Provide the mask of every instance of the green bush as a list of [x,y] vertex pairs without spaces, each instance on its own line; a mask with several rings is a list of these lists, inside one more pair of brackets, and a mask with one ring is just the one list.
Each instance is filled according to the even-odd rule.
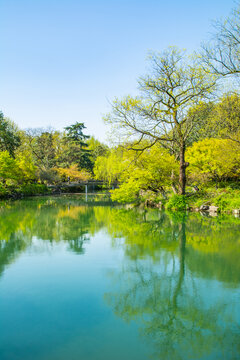
[[214,205],[219,207],[221,209],[219,210],[224,210],[226,211],[236,209],[240,209],[240,191],[238,190],[230,190],[230,191],[226,189],[226,192],[223,193],[214,198]]
[[25,195],[32,195],[43,194],[47,192],[48,190],[46,185],[40,184],[24,184],[26,185],[21,185],[17,190],[17,192],[22,194]]
[[6,188],[1,184],[0,185],[0,198],[3,198],[7,196],[8,194],[8,192]]
[[169,210],[176,210],[181,211],[186,210],[188,206],[187,199],[185,195],[180,195],[174,194],[169,200],[166,205],[166,208]]
[[121,185],[120,187],[114,190],[110,190],[112,200],[115,201],[122,203],[130,203],[136,201],[138,197],[139,190],[139,186],[137,182],[132,179],[129,180],[129,181],[122,184]]

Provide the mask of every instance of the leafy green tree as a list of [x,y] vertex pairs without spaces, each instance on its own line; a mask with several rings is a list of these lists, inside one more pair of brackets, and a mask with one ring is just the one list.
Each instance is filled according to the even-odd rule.
[[39,159],[46,169],[48,169],[54,166],[55,164],[56,150],[54,140],[54,133],[44,131],[40,136],[36,138],[36,147],[40,150],[41,148],[43,153],[39,152]]
[[115,99],[112,104],[112,112],[105,117],[105,121],[116,127],[121,135],[131,139],[138,137],[138,144],[147,139],[150,143],[147,148],[157,143],[161,143],[173,153],[179,161],[179,194],[185,194],[186,180],[186,169],[188,164],[185,160],[185,152],[188,138],[194,129],[194,124],[197,120],[195,116],[190,116],[189,109],[197,105],[209,97],[215,88],[215,78],[207,74],[199,64],[195,61],[191,62],[185,57],[185,53],[174,48],[171,48],[164,52],[159,54],[153,54],[150,56],[151,66],[151,73],[139,79],[139,88],[141,95],[135,98],[128,96],[121,100]]
[[0,151],[8,151],[10,155],[10,156],[14,157],[15,150],[19,147],[20,143],[20,137],[17,129],[15,125],[9,120],[5,118],[2,112],[0,112]]
[[28,183],[35,182],[37,179],[37,167],[35,166],[33,158],[32,153],[28,151],[23,151],[25,152],[19,152],[16,157],[15,162],[16,166],[19,170],[19,175],[18,182],[24,183]]
[[104,156],[108,154],[109,150],[108,146],[102,143],[93,136],[91,136],[86,142],[88,146],[88,149],[91,153],[91,161],[94,163],[99,156]]
[[31,154],[26,152],[17,154],[15,159],[6,151],[0,153],[0,178],[3,183],[17,184],[28,183],[36,180],[36,168],[34,164],[32,159]]
[[1,151],[0,154],[0,177],[1,181],[5,183],[6,181],[11,180],[17,180],[19,176],[19,169],[17,168],[15,159],[11,156],[10,155],[8,151]]

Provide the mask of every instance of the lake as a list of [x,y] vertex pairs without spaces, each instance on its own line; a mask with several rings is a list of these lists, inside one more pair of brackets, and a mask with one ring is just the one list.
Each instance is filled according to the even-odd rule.
[[32,198],[0,204],[0,360],[102,360],[217,359],[240,359],[240,219],[229,216],[210,218],[199,214],[167,213],[156,210],[130,209],[112,204],[103,196],[89,196],[87,203],[84,196],[75,195],[71,196]]

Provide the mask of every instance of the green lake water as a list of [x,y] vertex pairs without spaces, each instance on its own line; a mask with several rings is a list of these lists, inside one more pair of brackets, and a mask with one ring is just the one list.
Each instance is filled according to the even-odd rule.
[[101,196],[89,197],[87,204],[82,196],[75,196],[35,198],[0,204],[0,360],[98,360],[221,359],[240,359],[240,220],[231,216],[210,218],[195,214],[186,215],[181,213],[169,214],[155,210],[128,209],[124,207],[114,206]]

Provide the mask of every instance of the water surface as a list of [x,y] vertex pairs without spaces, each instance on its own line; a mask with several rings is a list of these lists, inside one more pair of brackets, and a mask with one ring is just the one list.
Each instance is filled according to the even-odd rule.
[[81,359],[86,360],[207,359],[240,359],[240,220],[233,217],[206,218],[198,214],[167,214],[158,210],[145,211],[114,206],[100,197],[88,198],[87,204],[81,196],[38,198],[1,203],[0,215],[0,360],[46,360]]

